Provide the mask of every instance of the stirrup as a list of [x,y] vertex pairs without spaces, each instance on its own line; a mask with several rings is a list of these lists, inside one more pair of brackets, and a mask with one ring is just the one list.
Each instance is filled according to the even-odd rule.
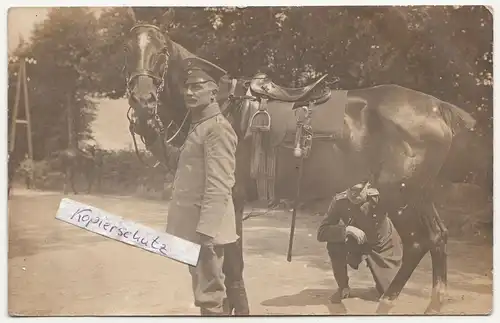
[[[255,112],[252,116],[250,120],[250,127],[253,132],[258,131],[270,131],[271,123],[271,117],[267,110],[265,108],[267,101],[267,99],[262,99],[260,104],[259,106],[259,110]],[[260,124],[254,124],[255,118],[261,115],[263,115],[265,119],[267,119],[266,123]]]

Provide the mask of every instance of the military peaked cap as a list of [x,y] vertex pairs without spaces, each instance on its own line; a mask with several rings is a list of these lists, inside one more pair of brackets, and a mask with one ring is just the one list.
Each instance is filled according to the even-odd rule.
[[211,81],[217,84],[222,77],[227,74],[227,71],[208,61],[198,57],[191,57],[183,60],[183,69],[185,73],[184,83],[187,84],[203,83]]

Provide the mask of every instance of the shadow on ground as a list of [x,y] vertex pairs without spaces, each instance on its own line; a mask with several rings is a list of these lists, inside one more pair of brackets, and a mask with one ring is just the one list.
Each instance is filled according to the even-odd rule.
[[[448,287],[466,293],[471,292],[483,294],[492,294],[491,278],[493,265],[492,260],[492,246],[485,243],[466,241],[450,240],[448,246]],[[253,254],[272,259],[282,257],[285,262],[289,239],[290,216],[286,211],[271,213],[245,221],[245,227],[244,246],[246,254]],[[295,233],[292,256],[292,261],[298,261],[305,262],[307,266],[319,269],[325,272],[325,278],[331,277],[331,267],[325,244],[316,241],[316,230],[322,218],[303,215],[298,215]],[[425,288],[412,288],[408,283],[403,292],[415,296],[426,297],[430,295],[432,276],[432,264],[428,253],[421,262],[412,276],[411,281]],[[361,274],[349,268],[350,275],[355,276],[354,280],[361,278]],[[480,263],[478,263],[477,256],[479,250],[483,256]]]
[[[347,314],[347,310],[344,304],[340,303],[336,304],[331,303],[329,299],[332,293],[332,290],[324,289],[306,289],[296,294],[290,295],[285,295],[262,301],[261,305],[265,306],[276,307],[305,306],[311,306],[322,305],[326,307],[330,315],[342,315]],[[363,296],[369,300],[376,299],[376,295],[370,295],[370,292],[365,290],[357,290],[358,294]]]

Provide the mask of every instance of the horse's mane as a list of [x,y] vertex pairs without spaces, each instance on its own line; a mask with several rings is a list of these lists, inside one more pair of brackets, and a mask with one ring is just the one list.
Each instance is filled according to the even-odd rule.
[[[172,106],[163,107],[163,109],[174,109],[175,112],[170,116],[175,118],[177,122],[182,121],[179,119],[184,117],[187,110],[185,106],[182,94],[182,82],[183,74],[182,61],[187,58],[192,57],[198,57],[200,56],[191,52],[181,45],[166,36],[167,42],[167,48],[170,54],[167,72],[166,71],[165,79],[166,83],[164,92],[162,96],[162,101]],[[218,99],[219,103],[223,102],[227,99],[228,95],[230,81],[229,78],[223,78],[219,84],[219,97]],[[160,113],[160,118],[164,118],[162,116]],[[165,123],[165,119],[161,121]]]
[[187,58],[197,56],[179,44],[167,37],[167,45],[170,56],[169,59],[168,68],[166,74],[168,90],[174,96],[181,96],[182,91],[180,83],[183,71],[182,66],[182,61]]
[[[158,112],[160,118],[164,125],[169,124],[172,118],[177,125],[181,125],[186,116],[187,110],[184,102],[182,84],[183,72],[184,74],[182,61],[187,58],[192,57],[201,57],[193,53],[188,50],[168,37],[166,37],[167,41],[167,48],[169,52],[168,68],[165,77],[165,87],[160,100],[162,103]],[[226,74],[219,82],[219,91],[217,100],[221,106],[228,101],[231,85],[231,80]],[[183,125],[182,133],[187,134],[190,124],[190,119],[189,117]],[[182,140],[176,142],[182,142]]]
[[[165,76],[165,86],[163,91],[160,95],[160,101],[161,103],[158,110],[158,115],[165,126],[172,120],[179,125],[181,124],[187,111],[184,102],[181,85],[181,79],[183,71],[182,66],[182,62],[185,58],[197,56],[196,55],[171,39],[167,35],[166,39],[167,41],[166,45],[169,53],[168,66]],[[190,122],[188,119],[184,126],[189,126]],[[182,130],[187,130],[187,127]]]

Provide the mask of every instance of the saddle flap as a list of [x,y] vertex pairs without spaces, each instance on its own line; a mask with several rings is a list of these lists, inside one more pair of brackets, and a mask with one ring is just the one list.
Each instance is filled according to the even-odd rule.
[[[327,101],[314,107],[311,114],[311,119],[310,123],[313,136],[336,136],[341,133],[344,125],[344,115],[347,102],[347,91],[331,91],[331,96]],[[287,103],[278,104],[278,102],[269,102],[268,107],[273,123],[273,127],[271,127],[271,135],[275,137],[272,141],[277,144],[279,139],[286,142],[293,142],[295,139],[295,134],[297,130],[297,117],[294,112],[298,110],[289,111],[290,108],[293,103]]]
[[316,88],[328,75],[327,73],[312,83],[308,84],[307,86],[295,88],[281,86],[273,82],[267,75],[263,73],[259,73],[254,77],[250,83],[250,90],[254,93],[277,100],[288,102],[294,102],[304,100],[312,90]]

